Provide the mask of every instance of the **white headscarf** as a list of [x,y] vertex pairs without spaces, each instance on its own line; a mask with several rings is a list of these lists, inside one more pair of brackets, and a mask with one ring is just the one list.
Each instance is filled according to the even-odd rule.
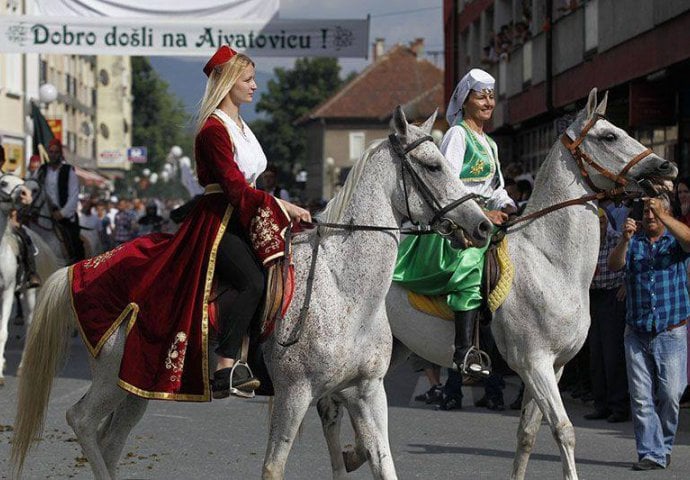
[[452,95],[446,111],[446,117],[448,122],[451,127],[455,125],[462,120],[462,107],[468,95],[471,90],[480,91],[487,89],[493,90],[495,85],[495,78],[485,71],[480,69],[472,69],[459,81]]

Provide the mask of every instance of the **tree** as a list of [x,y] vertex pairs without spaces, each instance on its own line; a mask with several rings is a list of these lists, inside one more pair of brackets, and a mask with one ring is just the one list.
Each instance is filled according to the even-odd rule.
[[133,124],[132,141],[135,146],[146,146],[148,151],[148,162],[144,164],[134,164],[129,177],[140,176],[144,168],[148,168],[153,172],[159,172],[164,164],[171,147],[176,144],[182,147],[186,155],[191,156],[192,140],[192,135],[189,129],[190,122],[181,100],[168,91],[168,84],[154,71],[147,57],[132,57],[132,94],[134,98],[132,108]]
[[340,67],[336,58],[319,58],[309,59],[305,58],[297,60],[293,69],[275,68],[274,73],[275,78],[269,81],[266,92],[260,98],[256,110],[268,114],[268,118],[255,120],[250,126],[261,143],[270,163],[274,163],[284,172],[290,172],[295,163],[306,164],[306,138],[303,130],[295,126],[295,122],[338,90],[345,83],[339,78]]

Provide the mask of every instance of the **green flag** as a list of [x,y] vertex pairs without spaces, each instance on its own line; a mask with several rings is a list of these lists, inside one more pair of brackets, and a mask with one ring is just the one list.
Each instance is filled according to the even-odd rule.
[[32,102],[31,109],[31,114],[33,121],[33,154],[41,157],[43,163],[48,163],[48,157],[47,152],[49,143],[54,137],[53,133],[46,119],[41,112],[37,104]]

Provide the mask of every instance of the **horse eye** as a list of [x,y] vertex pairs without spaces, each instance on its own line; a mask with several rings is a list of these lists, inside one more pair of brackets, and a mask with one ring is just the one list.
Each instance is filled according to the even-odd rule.
[[425,167],[428,171],[433,172],[438,172],[442,170],[442,169],[441,165],[437,164],[433,165],[425,165]]
[[617,136],[613,133],[610,132],[605,134],[601,137],[605,140],[611,142],[617,140]]
[[8,182],[7,181],[3,181],[1,182],[0,183],[0,187],[1,187],[5,188],[4,187],[8,186]]

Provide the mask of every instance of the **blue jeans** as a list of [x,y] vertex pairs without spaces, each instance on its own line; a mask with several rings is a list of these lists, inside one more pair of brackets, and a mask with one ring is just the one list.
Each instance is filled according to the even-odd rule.
[[656,334],[637,332],[627,325],[625,332],[624,341],[631,405],[631,412],[633,420],[637,451],[639,461],[646,458],[666,467],[666,453],[670,456],[678,424],[679,412],[679,401],[686,383],[687,329],[682,327]]

